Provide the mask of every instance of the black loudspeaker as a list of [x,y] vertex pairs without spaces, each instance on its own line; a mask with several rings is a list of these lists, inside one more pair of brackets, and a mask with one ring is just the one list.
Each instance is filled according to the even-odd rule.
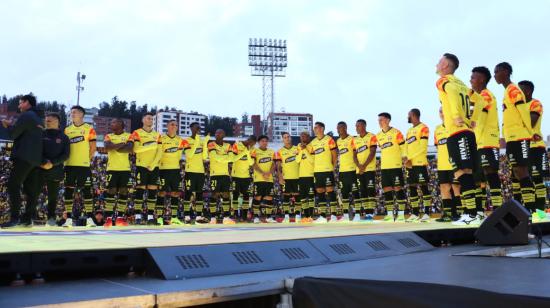
[[525,207],[515,200],[511,200],[503,204],[504,205],[494,212],[484,221],[474,235],[482,245],[521,245],[528,244],[528,237],[530,212]]

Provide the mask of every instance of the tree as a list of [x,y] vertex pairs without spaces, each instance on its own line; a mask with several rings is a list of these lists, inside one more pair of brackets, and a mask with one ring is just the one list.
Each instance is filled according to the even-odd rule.
[[241,122],[244,123],[249,123],[249,117],[248,112],[247,114],[246,112],[242,114],[241,118]]
[[233,136],[233,128],[237,123],[237,118],[233,117],[222,117],[214,115],[210,115],[207,119],[205,125],[205,131],[211,135],[214,135],[216,130],[219,129],[225,130],[226,136]]

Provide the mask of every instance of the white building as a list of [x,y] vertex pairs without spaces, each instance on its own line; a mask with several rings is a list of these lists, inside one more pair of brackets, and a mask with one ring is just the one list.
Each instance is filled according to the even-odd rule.
[[[94,127],[95,127],[93,118],[98,115],[99,111],[99,109],[95,107],[91,108],[85,108],[85,111],[84,122],[87,123],[94,125]],[[69,113],[68,117],[70,123],[70,111],[69,109]]]
[[176,120],[179,128],[178,135],[183,136],[190,136],[191,132],[189,126],[192,122],[198,122],[201,128],[201,135],[205,130],[206,120],[206,116],[195,112],[191,113],[187,113],[179,111],[159,111],[154,118],[154,126],[155,130],[161,133],[167,133],[167,123],[171,120]]
[[[282,142],[282,138],[281,134],[284,132],[288,132],[291,137],[299,137],[302,132],[306,131],[311,133],[313,129],[313,118],[312,114],[302,113],[288,113],[276,113],[268,115],[270,117],[273,116],[273,142]],[[269,117],[268,119],[269,124]]]

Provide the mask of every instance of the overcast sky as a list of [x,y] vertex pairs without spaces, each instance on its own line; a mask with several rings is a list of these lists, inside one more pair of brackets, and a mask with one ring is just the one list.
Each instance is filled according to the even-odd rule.
[[[444,52],[456,53],[461,62],[457,75],[468,85],[471,68],[482,64],[492,70],[497,62],[508,61],[514,67],[513,82],[528,79],[536,84],[535,96],[544,103],[550,100],[549,76],[544,70],[550,68],[550,13],[548,1],[462,1],[280,1],[119,1],[0,1],[0,94],[11,96],[32,91],[42,100],[56,100],[71,105],[76,103],[76,71],[87,74],[81,99],[82,106],[91,107],[116,95],[125,100],[219,115],[240,117],[241,113],[262,114],[261,78],[251,76],[247,60],[247,44],[250,37],[282,38],[288,41],[288,77],[275,79],[275,109],[290,112],[310,112],[332,130],[340,119],[352,124],[359,118],[367,119],[369,130],[378,131],[376,114],[385,110],[393,115],[393,125],[403,131],[407,130],[406,111],[414,107],[421,108],[423,120],[433,129],[438,122],[435,64]],[[489,87],[496,95],[500,105],[503,89],[492,80]],[[550,134],[550,122],[544,117],[543,134]]]

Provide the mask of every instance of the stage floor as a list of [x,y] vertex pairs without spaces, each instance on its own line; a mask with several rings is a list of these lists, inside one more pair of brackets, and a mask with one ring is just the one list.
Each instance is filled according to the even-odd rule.
[[456,226],[449,223],[439,223],[434,221],[427,223],[382,222],[376,223],[341,223],[317,225],[313,224],[260,224],[163,226],[155,227],[148,226],[114,227],[108,228],[98,227],[94,228],[78,227],[69,228],[49,227],[40,227],[0,230],[0,254],[7,253],[17,253],[90,250],[124,249],[192,245],[201,245],[304,239],[397,232],[410,232],[451,229],[477,228],[473,226]]

